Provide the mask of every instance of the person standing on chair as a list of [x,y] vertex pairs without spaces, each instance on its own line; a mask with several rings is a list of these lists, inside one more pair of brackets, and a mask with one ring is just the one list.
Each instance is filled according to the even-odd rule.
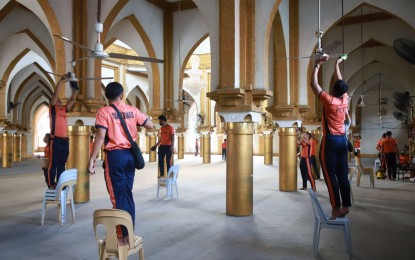
[[301,145],[301,152],[300,169],[303,182],[303,186],[299,189],[302,190],[307,190],[307,180],[310,181],[313,191],[316,191],[316,188],[314,179],[311,172],[311,166],[310,162],[311,152],[311,144],[310,142],[311,134],[307,132],[300,135],[300,139],[301,140],[297,141],[297,144]]
[[[88,170],[91,174],[95,174],[95,161],[102,146],[104,143],[104,150],[106,154],[103,166],[106,185],[113,208],[127,211],[131,215],[134,226],[135,220],[135,206],[132,192],[135,174],[135,163],[129,140],[126,133],[123,128],[116,111],[110,106],[105,106],[97,110],[95,126],[97,130],[94,143],[89,162]],[[105,95],[110,105],[115,105],[122,115],[133,140],[137,139],[138,133],[137,126],[143,126],[149,129],[154,127],[152,122],[148,118],[135,107],[127,105],[122,101],[124,90],[121,84],[117,82],[111,82],[106,86]],[[123,228],[117,227],[117,235],[120,246],[126,243],[125,239],[128,235],[127,229]]]
[[50,153],[49,164],[47,176],[47,184],[50,189],[54,189],[59,179],[61,174],[65,169],[66,162],[69,155],[69,140],[67,136],[67,129],[68,125],[67,118],[67,112],[72,108],[75,103],[78,89],[73,87],[72,82],[71,85],[72,93],[70,99],[66,105],[64,105],[59,98],[60,93],[64,87],[64,83],[67,82],[68,77],[66,73],[58,82],[50,102],[49,107],[50,131],[51,136],[50,137],[49,147]]
[[397,162],[399,152],[398,151],[397,142],[394,138],[390,138],[392,137],[392,135],[391,131],[387,131],[386,136],[386,137],[382,142],[382,153],[384,154],[385,158],[387,171],[389,180],[395,180],[396,178],[397,171],[397,167],[396,160]]
[[150,149],[155,149],[159,147],[158,155],[158,159],[160,178],[164,178],[164,167],[165,169],[164,161],[164,157],[166,160],[166,167],[168,172],[171,166],[171,161],[174,150],[175,132],[174,127],[167,123],[167,117],[161,114],[158,118],[161,127],[159,133],[159,141]]
[[334,85],[330,87],[329,93],[323,90],[318,81],[318,72],[321,65],[330,58],[326,55],[316,60],[310,83],[311,88],[313,92],[323,105],[322,125],[323,131],[323,136],[320,149],[320,160],[325,181],[328,189],[332,211],[332,219],[344,216],[349,213],[349,208],[351,204],[350,186],[348,178],[348,148],[345,127],[346,114],[348,111],[348,94],[347,96],[348,87],[347,83],[343,81],[339,65],[344,59],[340,58],[335,61],[335,81]]

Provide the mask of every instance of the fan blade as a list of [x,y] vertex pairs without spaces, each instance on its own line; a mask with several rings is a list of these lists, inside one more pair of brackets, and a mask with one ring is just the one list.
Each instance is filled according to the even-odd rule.
[[97,78],[78,78],[78,80],[110,80],[115,78],[112,77],[101,77]]
[[415,65],[415,54],[414,56],[415,50],[415,42],[411,40],[403,38],[398,38],[400,39],[396,39],[393,43],[393,48],[398,55],[403,59],[412,64]]
[[155,58],[145,57],[128,55],[124,54],[116,53],[108,53],[109,57],[111,58],[122,59],[126,59],[139,61],[148,62],[162,63],[165,61],[160,59]]
[[72,41],[65,37],[64,37],[57,35],[54,34],[54,36],[62,40],[72,44],[77,47],[91,52],[95,52],[94,51],[85,46],[82,45],[78,43]]

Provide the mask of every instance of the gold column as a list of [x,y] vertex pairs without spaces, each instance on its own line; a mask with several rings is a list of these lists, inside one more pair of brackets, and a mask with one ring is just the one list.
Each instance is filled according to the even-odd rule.
[[296,128],[290,127],[284,128],[279,128],[279,149],[280,153],[279,160],[279,187],[280,191],[297,191],[297,158],[296,156],[297,152],[296,145],[297,139],[297,135]]
[[254,123],[248,122],[227,122],[227,159],[226,168],[227,172],[226,183],[226,211],[227,215],[236,216],[248,216],[253,214],[253,143]]
[[[149,162],[155,162],[156,160],[156,151],[157,150],[153,151],[150,150]],[[148,137],[150,137],[150,147],[154,146],[156,143],[156,134],[152,134]]]
[[26,134],[22,134],[21,139],[21,149],[22,159],[24,159],[28,157],[27,150],[27,136]]
[[68,169],[75,168],[78,170],[78,176],[77,183],[75,191],[74,198],[75,203],[79,203],[88,202],[90,199],[90,195],[89,174],[87,169],[89,161],[89,146],[90,126],[78,126],[68,126],[69,148],[69,155],[66,168]]
[[178,159],[184,159],[184,137],[183,133],[178,133]]
[[272,165],[273,163],[273,132],[267,132],[263,131],[264,133],[264,164],[267,165]]
[[16,162],[20,162],[21,160],[21,135],[17,133],[16,132],[13,136],[13,161]]
[[203,152],[203,163],[211,163],[211,157],[210,140],[210,135],[208,131],[207,133],[203,133]]
[[146,149],[145,150],[147,154],[150,154],[150,147],[151,149],[150,142],[150,136],[148,135],[146,135]]
[[5,133],[3,133],[2,136],[2,167],[5,168],[9,168],[13,167],[13,134]]

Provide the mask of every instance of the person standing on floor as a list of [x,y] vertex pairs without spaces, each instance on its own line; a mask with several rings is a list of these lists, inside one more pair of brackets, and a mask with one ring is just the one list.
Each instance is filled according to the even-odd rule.
[[159,133],[159,141],[150,149],[155,149],[159,146],[158,157],[158,162],[159,166],[160,178],[164,178],[164,157],[166,160],[166,167],[168,172],[171,166],[171,161],[174,150],[175,132],[174,127],[167,123],[167,117],[161,114],[158,118],[161,127]]
[[327,54],[316,61],[312,74],[310,85],[313,92],[323,105],[322,125],[323,131],[323,136],[320,148],[320,160],[325,181],[328,189],[332,211],[331,219],[344,216],[349,213],[349,208],[351,204],[350,186],[348,178],[348,155],[347,140],[345,130],[345,121],[348,110],[348,86],[346,82],[342,80],[342,76],[338,65],[344,60],[340,58],[335,61],[335,81],[334,85],[330,87],[329,93],[323,90],[318,81],[318,72],[322,64],[329,59]]
[[307,190],[307,180],[310,181],[312,189],[316,192],[316,188],[314,179],[312,175],[310,162],[311,152],[311,144],[310,142],[311,134],[307,132],[306,133],[302,133],[300,136],[300,140],[296,142],[301,146],[301,152],[300,169],[303,182],[303,186],[299,189],[302,190]]
[[317,148],[318,140],[316,139],[314,134],[311,134],[310,145],[311,150],[310,153],[311,154],[310,158],[310,162],[315,172],[316,178],[318,180],[320,180],[320,172],[317,165],[316,156],[316,152]]
[[377,152],[378,150],[378,157],[381,163],[381,167],[386,170],[386,164],[384,154],[382,152],[382,143],[385,138],[386,140],[386,133],[384,133],[380,139],[378,141],[376,147]]
[[195,156],[198,156],[199,148],[199,141],[197,137],[195,140]]
[[355,140],[354,147],[355,150],[354,155],[360,159],[361,158],[360,155],[361,138],[361,136],[360,135],[358,136],[357,136]]
[[48,185],[48,170],[50,159],[49,161],[50,155],[50,149],[49,145],[50,141],[50,133],[46,133],[43,139],[46,145],[44,149],[44,155],[42,158],[40,155],[36,155],[38,159],[42,159],[42,170],[44,174],[46,184]]
[[[132,192],[135,174],[135,163],[133,155],[130,149],[131,144],[122,126],[119,118],[114,108],[110,106],[105,106],[97,110],[95,126],[97,130],[93,147],[89,162],[88,169],[91,174],[95,174],[95,161],[102,146],[104,143],[104,150],[106,154],[103,166],[106,185],[113,208],[127,211],[131,215],[134,226],[135,220],[135,206]],[[127,105],[122,101],[124,90],[121,84],[117,82],[111,82],[106,86],[105,95],[110,105],[115,105],[122,115],[133,140],[137,139],[138,133],[137,126],[143,126],[149,129],[154,128],[153,124],[148,118],[135,107]],[[119,245],[125,245],[128,234],[127,230],[123,227],[117,227],[117,234]]]
[[386,136],[386,137],[382,142],[382,153],[384,154],[385,158],[387,171],[389,180],[394,180],[396,179],[397,169],[396,160],[397,162],[399,151],[398,153],[397,141],[392,138],[391,139],[392,135],[391,131],[387,131]]
[[226,156],[227,146],[227,141],[228,140],[224,139],[222,145],[221,144],[222,152],[222,160],[225,161],[226,161],[226,158],[227,154]]
[[50,102],[49,106],[50,132],[51,135],[49,144],[50,154],[48,171],[47,176],[47,184],[50,189],[55,189],[56,185],[59,180],[61,173],[65,170],[65,166],[69,155],[69,140],[67,136],[67,129],[68,125],[67,120],[67,112],[72,108],[75,103],[78,90],[77,85],[72,83],[70,84],[72,92],[70,99],[66,105],[64,105],[59,98],[59,95],[64,86],[63,83],[67,82],[68,76],[66,73],[58,82]]

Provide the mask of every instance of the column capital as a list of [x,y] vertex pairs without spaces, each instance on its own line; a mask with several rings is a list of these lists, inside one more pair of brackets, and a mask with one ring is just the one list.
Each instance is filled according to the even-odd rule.
[[275,120],[274,123],[278,126],[276,127],[283,128],[292,128],[301,127],[302,121],[300,120]]
[[244,111],[238,112],[234,111],[236,112],[219,112],[219,116],[223,118],[225,122],[252,122],[256,123],[260,122],[262,116],[260,112],[252,111]]

